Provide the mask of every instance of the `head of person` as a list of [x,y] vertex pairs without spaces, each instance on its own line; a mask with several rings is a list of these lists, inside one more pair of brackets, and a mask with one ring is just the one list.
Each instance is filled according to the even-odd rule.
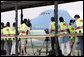
[[59,20],[60,22],[64,22],[64,21],[63,17],[60,17]]
[[53,17],[51,17],[51,21],[54,22],[55,20],[55,18]]
[[27,21],[28,22],[30,22],[29,18]]
[[2,21],[1,24],[1,28],[4,27],[4,23]]
[[15,21],[13,24],[13,27],[17,26],[16,25]]
[[70,20],[70,25],[73,25],[75,21],[76,20]]
[[74,16],[75,20],[79,19],[81,17],[78,15],[76,15]]
[[10,27],[10,22],[7,22],[6,25],[8,27]]
[[26,25],[29,27],[31,27],[31,24],[30,19],[28,19]]
[[24,23],[28,22],[27,21],[27,19],[24,19]]

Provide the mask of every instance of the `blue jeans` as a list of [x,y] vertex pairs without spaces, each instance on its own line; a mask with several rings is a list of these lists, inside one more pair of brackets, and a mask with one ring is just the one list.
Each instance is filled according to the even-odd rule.
[[65,42],[69,41],[70,37],[69,39],[69,36],[63,36],[61,37],[59,42],[62,43],[67,43]]
[[83,56],[83,35],[82,37],[78,37],[79,42],[79,46],[81,51],[81,55]]
[[7,54],[5,55],[9,56],[11,51],[11,41],[10,40],[6,40],[5,45]]

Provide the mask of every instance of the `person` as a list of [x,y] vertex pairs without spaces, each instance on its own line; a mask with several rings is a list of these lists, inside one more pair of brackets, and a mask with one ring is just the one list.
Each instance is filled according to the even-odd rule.
[[[28,19],[23,19],[28,21],[26,23],[27,35],[31,35],[30,31],[32,30],[32,25],[29,19],[27,20]],[[28,38],[26,42],[28,45]],[[26,50],[26,47],[25,48]]]
[[[75,31],[76,29],[75,33],[83,33],[83,19],[81,18],[80,17],[78,14],[74,16],[76,23],[76,28]],[[78,36],[79,44],[79,45],[81,52],[81,56],[83,56],[83,36]]]
[[[3,35],[3,32],[4,24],[5,23],[1,22],[1,35]],[[4,48],[4,40],[1,39],[1,50],[5,49]]]
[[[70,40],[71,50],[72,56],[75,56],[75,36],[70,36]],[[76,20],[71,19],[73,20],[70,20],[70,25],[68,27],[70,33],[75,33],[75,28],[77,27],[73,27],[73,25],[75,21]]]
[[[55,34],[55,18],[53,17],[51,17],[51,21],[49,27],[49,33],[54,34]],[[49,56],[55,56],[55,52],[54,49],[55,51],[54,45],[55,47],[55,37],[51,37],[51,49],[49,53]],[[46,30],[44,31],[48,33],[48,30]]]
[[[1,38],[1,55],[6,55],[6,51],[4,47],[5,42],[3,38]],[[3,30],[5,27],[3,22],[1,22],[1,36],[3,36]]]
[[[6,55],[6,51],[4,50],[4,46],[5,40],[4,42],[3,38],[1,38],[1,55]],[[4,24],[5,23],[1,22],[1,36],[3,36],[3,32]]]
[[[56,56],[55,53],[55,49],[56,51],[55,46],[56,45],[55,42],[56,44],[55,40],[55,36],[53,37],[51,37],[51,48],[52,48],[49,53],[49,56]],[[49,33],[54,34],[55,34],[55,18],[53,17],[51,17],[51,21],[49,29]],[[59,56],[62,56],[62,53],[59,46],[59,37],[58,40],[58,49],[59,51],[58,52]]]
[[[26,29],[26,23],[25,18],[19,29],[19,35],[26,35],[27,30]],[[28,55],[26,52],[26,48],[25,50],[26,44],[26,39],[22,38],[21,39],[21,46],[20,55],[22,55],[22,50],[24,54],[24,55]]]
[[[49,33],[55,34],[55,18],[53,17],[51,17],[51,21],[49,31]],[[55,37],[51,37],[51,45],[53,51],[54,49]]]
[[26,24],[28,28],[26,29],[31,30],[32,30],[32,25],[29,19],[28,19],[26,23]]
[[[15,39],[11,38],[12,42],[11,54],[11,55],[15,55],[16,53],[15,49],[16,51],[16,43]],[[15,36],[16,32],[15,27],[16,23],[14,21],[13,26],[13,28],[11,32],[11,36]]]
[[[71,48],[70,50],[69,38],[69,36],[60,36],[60,44],[62,52],[62,53],[64,56],[69,56]],[[63,17],[61,17],[59,18],[60,22],[58,25],[59,26],[59,30],[58,33],[61,34],[67,34],[68,33],[68,29],[66,21],[65,23]],[[65,54],[64,50],[65,52],[65,45],[66,47],[66,55]]]
[[[3,36],[9,36],[11,32],[10,23],[8,22],[7,21],[6,26],[3,30]],[[9,56],[11,51],[10,48],[11,50],[11,40],[10,42],[9,38],[4,39],[6,40],[5,44],[6,52],[8,54],[5,54]]]
[[29,19],[27,20],[28,19],[23,19],[27,22],[26,23],[27,35],[30,34],[30,30],[32,30],[32,25]]
[[3,33],[4,23],[2,21],[1,24],[1,36]]

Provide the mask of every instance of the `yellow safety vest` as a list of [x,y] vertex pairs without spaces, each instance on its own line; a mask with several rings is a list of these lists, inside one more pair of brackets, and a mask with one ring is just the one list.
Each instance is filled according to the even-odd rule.
[[67,26],[66,22],[60,22],[59,25],[60,25],[60,29],[66,29],[67,27]]
[[[72,29],[72,25],[69,25],[68,28],[70,32],[71,33],[75,33],[75,29],[76,28]],[[70,36],[70,39],[73,39],[74,37],[75,36]]]
[[75,27],[73,30],[72,27],[73,26],[69,25],[68,28],[70,32],[75,33]]
[[1,36],[3,33],[3,29],[1,29]]
[[55,22],[51,22],[51,29],[55,29]]
[[[1,29],[1,35],[3,35],[3,29]],[[2,41],[2,38],[1,39]]]
[[[77,27],[83,26],[83,22],[80,21],[84,19],[79,18],[79,19],[76,20],[76,23]],[[78,34],[80,30],[82,34],[83,33],[83,29],[77,29],[76,31]]]
[[[63,30],[68,29],[67,24],[66,22],[60,22],[59,25],[60,25],[60,29]],[[69,31],[65,32],[63,33],[69,33],[67,32]],[[62,32],[61,34],[63,34]]]
[[[4,33],[4,29],[6,29],[4,28],[2,29],[1,30],[1,35],[5,34]],[[3,40],[2,37],[1,40]],[[5,39],[4,38],[4,40],[5,40]]]
[[[3,29],[3,33],[4,35],[9,34],[11,34],[11,30],[12,31],[10,27],[6,27],[4,28]],[[6,39],[9,40],[9,38]],[[5,40],[5,39],[4,38],[4,40]]]
[[[20,26],[19,31],[19,32],[22,31],[26,31],[24,32],[28,31],[26,29],[26,24],[24,23]],[[26,33],[22,34],[21,32],[19,35],[26,35]]]
[[[58,25],[60,26],[60,30],[65,30],[65,29],[68,29],[67,24],[66,22],[60,22]],[[58,34],[65,34],[69,32],[62,32],[60,33],[58,32]],[[60,39],[62,36],[58,36]],[[60,31],[58,30],[58,31]]]
[[11,28],[10,27],[6,27],[4,28],[3,29],[3,34],[10,34],[11,32]]
[[[51,31],[53,32],[50,32],[54,34],[55,33],[55,22],[51,22],[50,25],[51,23]],[[54,31],[52,31],[53,29]]]

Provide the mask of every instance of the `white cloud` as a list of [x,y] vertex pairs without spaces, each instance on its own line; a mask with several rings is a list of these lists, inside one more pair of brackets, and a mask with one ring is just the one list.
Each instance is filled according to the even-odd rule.
[[76,14],[80,15],[81,18],[83,18],[83,12],[82,11],[74,10],[67,10],[71,17],[72,17],[73,19]]
[[54,5],[50,5],[52,6],[48,6],[38,7],[34,8],[24,9],[24,18],[27,18],[32,19],[36,17],[42,12],[46,10],[53,9],[54,9]]
[[[54,9],[54,5],[49,5],[51,6],[45,6],[32,8],[28,8],[23,10],[23,18],[26,18],[29,19],[27,18],[31,19],[36,17],[42,12],[46,10],[53,9]],[[11,24],[11,28],[14,21],[15,23],[15,11],[13,10],[14,11],[9,11],[1,13],[1,22],[4,22],[6,24],[8,22],[12,23]],[[21,19],[20,16],[21,18],[21,10],[19,10],[18,13],[18,26],[20,26],[20,24],[21,22],[20,23]]]
[[79,14],[82,19],[83,17],[83,1],[77,1],[79,2],[74,2],[63,4],[59,4],[58,7],[60,9],[68,11],[68,12],[73,19],[74,17],[74,15]]
[[[69,12],[70,16],[72,16],[72,19],[75,14],[79,14],[81,17],[82,19],[83,17],[83,2],[81,1],[77,1],[79,2],[75,2],[63,4],[59,4],[58,7],[60,9],[65,10]],[[26,19],[30,18],[29,19],[35,18],[42,12],[46,10],[53,9],[54,9],[54,5],[48,5],[50,6],[46,6],[33,8],[24,9],[24,13],[23,18],[28,18]],[[11,27],[12,27],[12,23],[15,22],[15,11],[7,11],[9,12],[5,12],[1,13],[1,22],[5,22],[3,23],[7,24],[5,23],[9,21],[11,23]],[[19,9],[18,18],[18,23],[19,25],[17,26],[20,26],[20,20],[21,22],[20,18],[21,20],[20,16],[21,12]],[[73,3],[73,4],[72,5],[72,3]]]

